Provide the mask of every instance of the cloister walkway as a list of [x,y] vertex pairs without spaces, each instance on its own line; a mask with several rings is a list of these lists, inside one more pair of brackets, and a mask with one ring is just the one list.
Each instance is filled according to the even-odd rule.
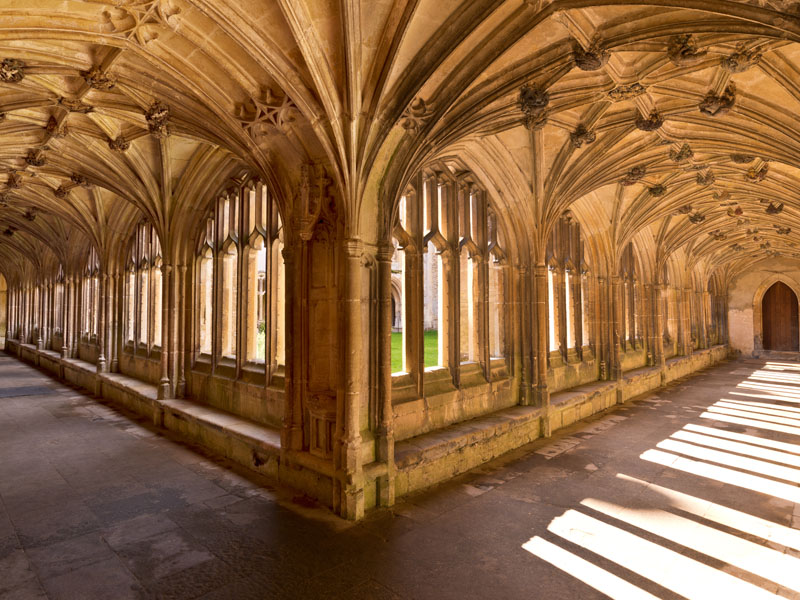
[[740,598],[795,597],[800,589],[800,363],[741,360],[725,363],[659,392],[578,424],[434,489],[405,498],[391,511],[374,511],[358,524],[345,523],[307,500],[232,469],[220,460],[202,454],[0,353],[0,598],[400,598]]

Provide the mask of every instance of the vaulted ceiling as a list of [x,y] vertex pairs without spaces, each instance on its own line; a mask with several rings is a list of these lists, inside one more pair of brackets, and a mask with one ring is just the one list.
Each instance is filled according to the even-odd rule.
[[548,228],[568,208],[612,258],[631,240],[661,263],[673,254],[733,274],[755,261],[775,256],[800,257],[800,124],[800,12],[793,1],[670,0],[642,2],[571,0],[192,0],[42,1],[27,3],[0,0],[0,232],[0,271],[25,260],[68,264],[91,244],[112,248],[144,214],[165,234],[198,219],[212,197],[246,169],[267,179],[289,214],[302,163],[312,161],[327,165],[350,235],[375,236],[378,203],[392,203],[415,171],[437,158],[456,157],[483,181],[509,228],[519,233],[519,252],[540,253]]

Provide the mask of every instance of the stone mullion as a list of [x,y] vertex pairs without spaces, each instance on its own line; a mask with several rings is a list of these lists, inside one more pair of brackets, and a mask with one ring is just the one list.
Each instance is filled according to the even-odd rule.
[[[439,335],[443,345],[443,365],[449,369],[454,385],[458,386],[460,381],[459,360],[459,309],[459,297],[458,293],[459,267],[457,249],[457,209],[451,181],[442,181],[441,196],[441,211],[442,221],[438,223],[439,231],[446,240],[447,248],[441,254],[441,269],[440,280],[442,299],[441,321],[438,325],[439,329]],[[436,193],[436,185],[432,185],[429,189],[429,196]],[[440,183],[431,178],[425,185]]]
[[392,400],[391,335],[393,317],[391,303],[391,264],[394,248],[389,240],[379,246],[377,254],[378,274],[378,333],[377,337],[378,367],[378,404],[379,408],[376,451],[377,460],[387,465],[387,473],[378,479],[377,505],[382,506],[390,506],[394,504],[395,498],[394,480],[395,475],[394,446],[394,424]]
[[488,203],[486,191],[478,190],[478,202],[476,202],[472,217],[476,238],[475,242],[479,250],[475,267],[476,275],[473,282],[476,326],[477,357],[483,368],[484,375],[488,382],[491,378],[489,327],[489,262],[490,258],[488,254]]
[[418,398],[423,396],[424,350],[423,329],[424,311],[422,255],[423,244],[421,200],[417,197],[422,194],[422,181],[420,175],[414,192],[407,195],[405,204],[407,213],[408,232],[412,240],[412,244],[405,249],[406,321],[404,325],[405,342],[405,364],[415,384]]
[[567,312],[566,301],[565,278],[565,268],[560,265],[555,271],[553,278],[554,296],[556,307],[555,317],[556,321],[556,336],[559,347],[559,352],[564,362],[567,362],[568,345],[567,332]]
[[572,304],[572,311],[571,313],[573,326],[572,327],[575,344],[575,350],[579,358],[583,358],[583,340],[582,321],[583,317],[582,296],[582,276],[580,273],[580,267],[576,267],[569,277],[570,293],[570,297]]
[[[536,329],[536,404],[544,410],[546,416],[549,411],[550,399],[547,377],[548,356],[549,352],[547,335],[548,327],[548,267],[543,263],[535,265],[534,276],[535,287]],[[550,436],[549,418],[545,418],[543,435]]]
[[73,358],[79,358],[80,350],[81,326],[81,316],[83,309],[82,279],[82,275],[73,279],[74,312],[72,316],[73,320],[72,355]]
[[690,291],[688,288],[684,288],[678,291],[681,296],[682,312],[681,310],[682,322],[682,332],[683,334],[681,342],[684,355],[691,355],[693,350],[693,346],[691,338],[691,310]]
[[665,367],[665,358],[663,334],[664,326],[663,322],[664,318],[663,309],[663,294],[664,286],[661,284],[652,285],[654,330],[652,335],[654,364],[663,370]]
[[109,289],[107,307],[108,320],[106,345],[108,349],[107,356],[109,372],[119,372],[119,352],[120,348],[119,337],[121,307],[124,302],[120,284],[121,279],[119,269],[115,267],[109,277]]
[[44,331],[45,311],[45,293],[46,285],[43,280],[37,287],[37,296],[38,304],[37,302],[38,321],[36,347],[40,350],[44,348]]
[[702,301],[703,323],[703,343],[705,348],[709,348],[711,346],[710,333],[710,321],[711,317],[710,302],[710,293],[706,290],[700,292]]

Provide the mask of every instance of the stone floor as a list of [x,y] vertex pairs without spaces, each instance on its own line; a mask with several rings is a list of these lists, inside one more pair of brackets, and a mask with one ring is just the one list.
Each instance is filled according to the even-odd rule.
[[0,353],[0,599],[55,598],[85,599],[160,598],[437,598],[754,598],[797,595],[800,590],[800,486],[800,363],[730,362],[578,425],[437,488],[405,499],[391,511],[375,511],[358,525],[346,524],[301,498],[271,488],[195,451]]

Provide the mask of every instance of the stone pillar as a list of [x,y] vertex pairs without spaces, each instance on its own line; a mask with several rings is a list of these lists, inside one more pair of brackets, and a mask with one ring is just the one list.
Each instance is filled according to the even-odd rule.
[[711,316],[710,296],[709,291],[705,290],[699,293],[701,301],[702,327],[702,344],[704,348],[709,348],[711,344],[710,334]]
[[61,358],[68,358],[70,346],[69,345],[69,332],[71,328],[69,323],[70,307],[71,303],[70,294],[70,286],[71,278],[65,278],[63,285],[62,308],[62,316],[61,320],[62,326],[62,345],[60,351]]
[[[359,239],[349,239],[344,241],[345,269],[344,297],[342,318],[344,323],[344,353],[342,401],[341,410],[337,411],[337,420],[344,425],[339,428],[342,434],[339,458],[339,465],[342,488],[340,511],[343,517],[354,521],[364,515],[364,485],[361,461],[361,433],[360,412],[362,392],[362,377],[365,361],[362,343],[364,335],[362,324],[362,312],[364,304],[362,297],[362,258],[363,246]],[[342,417],[340,422],[338,416]]]
[[[512,318],[507,329],[511,331],[513,346],[517,355],[515,359],[516,370],[520,379],[520,390],[519,401],[521,405],[533,406],[536,401],[534,389],[537,376],[537,358],[535,348],[535,331],[533,326],[536,307],[532,302],[531,285],[528,267],[524,264],[517,264],[513,270],[514,276],[513,280],[514,284],[511,292],[513,305]],[[514,327],[513,323],[518,323],[519,327]]]
[[[621,385],[623,374],[621,356],[621,349],[622,337],[624,334],[624,322],[623,303],[625,300],[624,295],[625,289],[619,276],[612,276],[611,281],[611,310],[613,317],[612,326],[610,368],[611,378],[617,380]],[[621,401],[621,388],[618,388],[618,401]]]
[[378,394],[379,410],[376,453],[378,461],[386,464],[387,470],[386,475],[378,478],[377,502],[378,506],[391,506],[395,503],[394,425],[392,399],[391,332],[393,315],[391,304],[391,264],[394,248],[390,242],[382,242],[377,251],[379,310],[377,340],[378,338]]
[[165,262],[161,265],[162,305],[161,349],[160,362],[160,376],[157,399],[165,399],[171,397],[171,384],[169,376],[169,332],[170,304],[171,306],[169,291],[172,278],[172,265]]
[[299,284],[297,252],[290,244],[292,239],[287,236],[282,253],[284,261],[286,282],[285,291],[285,354],[286,358],[285,373],[285,394],[284,413],[281,434],[281,448],[282,454],[288,451],[302,451],[301,403],[302,385],[301,374],[298,370],[300,349],[302,342],[295,334],[300,331],[299,323],[302,316],[298,305],[299,297],[297,290]]
[[580,266],[569,273],[570,297],[572,306],[571,309],[573,337],[575,345],[575,351],[579,359],[583,360],[583,347],[584,343],[583,336],[583,320],[582,285],[581,287],[582,276],[580,272]]
[[37,317],[38,322],[37,331],[36,347],[38,350],[42,350],[44,346],[43,333],[45,314],[45,285],[42,281],[35,289],[36,297],[38,300],[37,313]]
[[535,396],[537,405],[543,409],[543,427],[542,436],[551,436],[551,427],[549,418],[550,402],[550,397],[547,380],[547,358],[549,352],[547,338],[547,322],[548,318],[547,303],[547,274],[548,270],[545,263],[536,264],[534,272],[536,315],[536,360],[537,368],[536,379],[537,379]]
[[110,279],[111,291],[109,294],[108,310],[110,325],[108,329],[109,333],[107,345],[109,349],[110,356],[109,357],[109,372],[119,372],[119,359],[122,343],[121,336],[122,338],[121,327],[122,323],[121,314],[124,304],[123,292],[122,288],[123,276],[120,274],[119,269],[115,269],[113,274]]
[[682,342],[683,343],[684,355],[688,356],[693,353],[692,332],[691,294],[690,288],[684,288],[682,291],[683,306],[684,306],[682,313],[684,322],[683,332],[684,336]]

